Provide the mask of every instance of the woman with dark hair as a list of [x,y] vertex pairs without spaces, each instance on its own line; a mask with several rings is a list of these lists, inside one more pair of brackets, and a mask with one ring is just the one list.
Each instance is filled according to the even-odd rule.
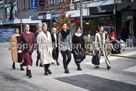
[[22,64],[22,51],[18,49],[18,45],[17,47],[19,36],[20,36],[19,31],[19,30],[17,27],[14,32],[16,33],[11,37],[10,43],[9,50],[11,50],[12,57],[13,63],[12,68],[15,69],[16,69],[15,64],[15,62],[19,62],[20,64],[20,70],[24,70],[21,64]]
[[[110,66],[110,62],[107,56],[107,52],[106,47],[105,38],[104,27],[102,26],[99,27],[99,31],[100,32],[96,33],[95,38],[95,48],[97,52],[98,50],[98,53],[99,59],[102,54],[103,53],[105,60],[105,61],[107,65],[107,69],[108,71],[111,67]],[[98,64],[97,66],[96,64],[96,68],[99,68]]]
[[58,37],[57,30],[54,26],[54,28],[52,28],[52,32],[51,37],[52,38],[53,50],[52,55],[54,60],[56,60],[57,65],[59,65],[58,58],[59,53],[58,52]]
[[22,44],[23,45],[22,48],[20,46],[20,50],[21,48],[23,50],[23,54],[24,62],[23,61],[22,66],[26,66],[26,77],[27,75],[30,79],[32,76],[31,72],[31,68],[33,61],[31,56],[32,54],[34,49],[37,49],[37,44],[35,36],[31,31],[30,33],[30,27],[27,23],[24,27],[24,32],[22,32],[19,38],[19,42],[18,40],[19,44]]
[[74,34],[72,38],[73,48],[73,54],[75,62],[77,66],[77,70],[82,70],[80,66],[80,63],[84,60],[86,55],[85,54],[85,43],[83,35],[81,33],[81,28],[79,27],[76,28],[76,33]]
[[63,59],[63,64],[65,72],[65,73],[69,73],[68,64],[70,63],[71,59],[72,45],[72,36],[70,31],[67,27],[67,24],[65,23],[62,24],[62,29],[59,33],[58,39],[59,45],[59,52],[61,52]]

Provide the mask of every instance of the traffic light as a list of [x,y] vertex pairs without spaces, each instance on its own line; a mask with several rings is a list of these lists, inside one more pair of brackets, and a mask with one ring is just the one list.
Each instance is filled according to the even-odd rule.
[[46,4],[45,3],[45,0],[39,0],[39,4],[42,5]]

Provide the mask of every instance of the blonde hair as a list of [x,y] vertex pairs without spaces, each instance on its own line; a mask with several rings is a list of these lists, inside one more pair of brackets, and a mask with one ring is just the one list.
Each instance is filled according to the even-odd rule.
[[44,23],[42,25],[42,29],[43,27],[44,26],[48,24]]
[[57,28],[53,27],[52,30],[53,32],[54,29],[57,30]]
[[25,24],[24,27],[29,26],[30,28],[29,24]]

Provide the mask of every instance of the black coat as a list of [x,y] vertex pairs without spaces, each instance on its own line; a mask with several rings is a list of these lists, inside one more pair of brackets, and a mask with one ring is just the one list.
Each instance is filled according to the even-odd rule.
[[55,38],[53,34],[53,32],[51,35],[53,47],[53,52],[52,53],[53,59],[56,59],[57,61],[59,52],[58,49],[58,33],[57,36],[57,47],[55,47]]

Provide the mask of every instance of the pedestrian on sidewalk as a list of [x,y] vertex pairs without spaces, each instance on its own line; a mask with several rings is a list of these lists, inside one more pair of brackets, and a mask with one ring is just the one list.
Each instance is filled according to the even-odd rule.
[[22,70],[23,72],[24,69],[21,64],[22,64],[22,52],[18,47],[18,41],[20,34],[19,33],[19,29],[17,28],[15,28],[14,32],[15,32],[14,36],[13,34],[10,40],[10,43],[9,50],[11,50],[12,60],[13,61],[12,68],[15,69],[16,69],[15,64],[15,62],[19,62],[20,64],[20,70]]
[[38,36],[39,50],[39,51],[41,58],[42,63],[44,66],[45,74],[44,75],[52,74],[52,73],[49,68],[50,64],[53,62],[52,53],[53,48],[52,47],[52,41],[50,32],[48,30],[47,24],[43,24],[42,27],[42,31]]
[[[37,47],[37,44],[36,39],[34,34],[31,32],[30,31],[30,27],[27,23],[24,27],[24,32],[22,32],[19,38],[19,44],[23,43],[22,44],[22,48],[24,61],[22,64],[22,66],[26,66],[26,77],[27,75],[30,79],[32,77],[31,70],[31,68],[33,61],[31,56],[33,52],[33,49],[37,49],[36,45]],[[20,48],[21,50],[21,47]]]
[[[40,60],[40,67],[44,67],[43,66],[41,62],[40,58],[39,47],[37,50],[37,55],[36,66],[38,66],[38,61]],[[41,27],[42,26],[38,26],[35,34],[35,37],[38,39],[39,32],[40,34],[42,30]],[[37,41],[38,43],[38,40]]]
[[81,33],[81,29],[82,28],[78,27],[77,26],[75,35],[73,35],[72,40],[73,50],[72,50],[75,62],[77,66],[77,70],[82,70],[80,64],[85,58],[86,57],[85,52],[85,44],[84,37]]
[[[105,61],[107,65],[107,69],[108,71],[111,67],[110,66],[110,62],[107,56],[107,52],[106,48],[105,39],[104,27],[103,26],[99,26],[99,31],[100,32],[96,33],[95,38],[95,48],[98,52],[99,59],[100,57],[103,53],[105,60]],[[98,64],[97,66],[96,64],[96,68],[99,68]]]
[[61,52],[63,59],[63,64],[65,72],[65,73],[69,73],[68,64],[70,63],[71,59],[72,45],[72,35],[70,31],[67,27],[67,24],[65,23],[62,24],[62,29],[59,33],[58,39],[59,45],[59,52]]
[[54,28],[52,28],[52,32],[51,36],[52,38],[53,50],[52,55],[54,60],[56,60],[57,65],[59,65],[58,58],[59,53],[58,46],[58,37],[57,30],[54,26]]

